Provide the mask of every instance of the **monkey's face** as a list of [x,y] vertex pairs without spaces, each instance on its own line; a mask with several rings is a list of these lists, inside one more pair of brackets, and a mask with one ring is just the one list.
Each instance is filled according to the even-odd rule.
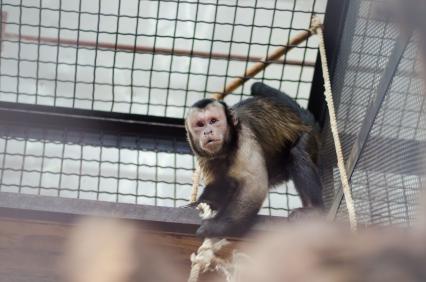
[[213,103],[202,109],[194,108],[189,113],[186,121],[186,125],[190,141],[192,144],[193,148],[198,154],[203,155],[214,156],[220,152],[227,140],[229,128],[227,122],[226,114],[222,105],[218,103]]

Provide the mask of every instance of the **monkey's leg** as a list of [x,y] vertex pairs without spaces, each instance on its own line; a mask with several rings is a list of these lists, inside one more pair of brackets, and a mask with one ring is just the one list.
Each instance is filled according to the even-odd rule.
[[298,192],[300,196],[302,201],[303,207],[323,207],[322,192],[322,188],[319,174],[316,166],[312,161],[308,154],[304,150],[300,150],[297,145],[291,152],[293,161],[292,162],[292,167],[290,168],[291,174],[291,179],[293,180],[295,187]]

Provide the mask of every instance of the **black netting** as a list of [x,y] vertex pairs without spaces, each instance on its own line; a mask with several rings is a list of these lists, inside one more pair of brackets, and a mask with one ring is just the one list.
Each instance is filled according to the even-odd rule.
[[[24,1],[0,0],[1,20],[0,103],[4,112],[9,105],[42,105],[50,108],[25,109],[39,112],[56,110],[63,116],[75,114],[63,108],[78,110],[85,109],[103,112],[105,120],[114,119],[117,112],[130,114],[126,119],[132,120],[137,115],[183,118],[187,107],[197,100],[222,90],[229,81],[244,74],[245,70],[278,47],[286,44],[293,35],[308,28],[312,14],[324,15],[326,0],[296,1],[258,1],[250,0],[220,1],[208,0],[198,1],[152,0],[100,1],[79,0],[61,1]],[[193,165],[191,153],[177,150],[171,135],[167,144],[154,137],[145,139],[136,133],[123,136],[112,133],[106,135],[97,130],[81,131],[67,128],[67,120],[63,125],[63,130],[53,129],[49,126],[24,124],[18,114],[13,116],[19,120],[2,121],[0,144],[1,158],[0,191],[155,205],[180,206],[188,201]],[[267,70],[230,95],[226,101],[232,104],[246,97],[253,82],[260,80],[293,96],[305,108],[309,98],[317,50],[317,39],[311,38],[294,49],[283,59],[273,61]],[[262,213],[286,216],[290,210],[300,206],[300,201],[291,184],[278,188],[270,193]]]
[[[142,138],[135,136],[121,136],[93,132],[51,129],[10,125],[1,122],[0,131],[0,192],[8,192],[117,202],[164,206],[179,207],[188,203],[192,187],[193,159],[189,149],[183,150],[181,141],[168,141]],[[284,186],[270,192],[261,213],[272,215],[287,215],[290,210],[299,206],[300,202],[292,186]],[[182,153],[176,153],[178,145]]]
[[[0,100],[4,101],[100,110],[183,118],[188,105],[215,92],[222,90],[231,79],[242,76],[245,70],[254,62],[259,61],[275,48],[287,43],[291,36],[309,27],[312,13],[323,14],[326,1],[190,1],[100,1],[80,0],[49,2],[38,1],[22,2],[2,0],[0,8],[2,12],[2,50],[0,62]],[[284,60],[274,61],[268,69],[255,78],[287,92],[303,105],[307,105],[317,50],[316,39],[311,39],[295,48]],[[241,100],[243,95],[247,95],[253,79],[227,99],[231,103]]]
[[5,192],[11,192],[120,202],[168,206],[177,206],[186,204],[191,191],[191,180],[193,168],[193,159],[191,155],[182,153],[178,154],[169,149],[164,151],[165,146],[159,141],[143,139],[133,136],[119,136],[96,133],[10,126],[3,123],[0,132],[1,167],[0,180],[0,191]]

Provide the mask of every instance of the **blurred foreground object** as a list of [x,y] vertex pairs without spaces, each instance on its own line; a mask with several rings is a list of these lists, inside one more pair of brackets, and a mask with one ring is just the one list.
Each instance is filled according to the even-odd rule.
[[380,282],[384,281],[391,282],[426,282],[426,239],[423,233],[409,233],[413,230],[406,230],[394,228],[388,229],[376,229],[366,230],[359,233],[353,233],[346,229],[324,223],[307,222],[287,226],[272,234],[260,237],[252,247],[244,252],[246,258],[237,261],[238,265],[237,277],[232,282],[269,281],[314,282]]
[[386,1],[377,1],[377,13],[388,21],[395,22],[401,27],[403,31],[407,33],[416,32],[419,36],[421,47],[422,53],[424,57],[426,54],[426,0],[388,0]]
[[151,235],[145,234],[138,228],[128,222],[109,219],[95,219],[91,218],[82,220],[72,231],[65,251],[64,270],[66,281],[71,282],[119,282],[142,281],[153,281],[157,282],[166,281],[184,281],[181,274],[176,265],[170,264],[170,257],[165,250],[153,247]]

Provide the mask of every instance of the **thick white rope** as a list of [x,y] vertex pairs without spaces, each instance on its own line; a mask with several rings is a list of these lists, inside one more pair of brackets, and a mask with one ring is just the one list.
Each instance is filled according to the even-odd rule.
[[[211,238],[206,238],[196,253],[192,253],[190,258],[192,263],[188,282],[197,282],[201,273],[215,270],[223,273],[227,282],[237,282],[241,281],[241,265],[249,263],[254,264],[250,258],[250,257],[243,253],[234,251],[232,258],[228,261],[217,256],[217,253],[225,246],[229,244],[229,241],[225,239]],[[200,203],[197,207],[200,212],[200,216],[203,220],[213,218],[217,213],[211,209],[207,203]]]
[[[221,270],[225,273],[226,277],[230,277],[229,273],[226,270],[228,269],[227,262],[215,255],[220,249],[229,243],[226,239],[206,238],[201,245],[197,251],[197,253],[192,253],[190,258],[192,263],[191,266],[191,271],[187,282],[197,282],[200,274],[210,270],[216,269]],[[200,203],[197,207],[198,210],[200,210],[200,216],[203,220],[213,218],[217,213],[211,209],[208,204],[204,203]]]
[[319,45],[321,61],[324,83],[325,92],[325,96],[327,104],[329,110],[330,124],[333,137],[334,141],[337,158],[337,162],[341,180],[350,222],[351,229],[355,231],[357,228],[357,222],[356,213],[346,170],[343,157],[342,148],[337,127],[337,122],[333,98],[332,95],[331,85],[327,59],[326,54],[325,44],[322,26],[320,19],[317,17],[312,18],[312,25],[314,32],[318,35],[319,39]]
[[227,263],[223,259],[219,258],[216,254],[220,249],[230,243],[225,239],[220,239],[206,238],[198,249],[196,255],[195,253],[191,254],[191,261],[192,263],[191,270],[188,282],[194,282],[198,281],[199,275],[207,271],[212,271],[216,269],[225,270]]

